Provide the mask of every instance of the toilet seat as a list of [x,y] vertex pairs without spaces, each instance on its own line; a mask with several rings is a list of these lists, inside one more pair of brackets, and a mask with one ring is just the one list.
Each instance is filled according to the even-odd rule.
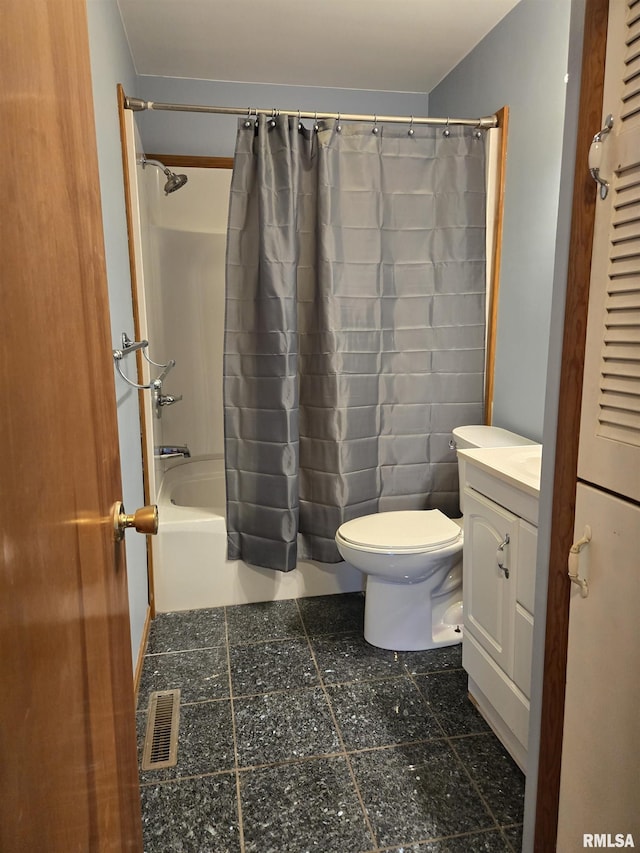
[[462,537],[462,529],[439,510],[407,510],[384,512],[360,517],[344,523],[337,532],[337,536],[352,548],[371,552],[413,554],[439,550],[453,544]]

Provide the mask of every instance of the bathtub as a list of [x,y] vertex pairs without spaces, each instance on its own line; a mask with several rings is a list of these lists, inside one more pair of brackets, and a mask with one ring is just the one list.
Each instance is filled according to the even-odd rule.
[[154,602],[158,612],[204,608],[354,591],[363,589],[363,575],[345,563],[329,564],[312,561],[300,561],[295,570],[285,573],[256,567],[237,560],[229,561],[226,556],[225,479],[223,459],[213,458],[193,458],[173,466],[164,473],[158,493],[159,528],[157,536],[152,537]]

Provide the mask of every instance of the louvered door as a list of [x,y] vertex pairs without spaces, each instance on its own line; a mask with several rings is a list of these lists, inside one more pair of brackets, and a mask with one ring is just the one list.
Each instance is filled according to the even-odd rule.
[[604,113],[613,113],[613,129],[603,140],[603,159],[599,174],[611,183],[607,199],[598,201],[595,227],[578,468],[579,478],[635,500],[640,500],[640,0],[612,0],[607,51],[607,68],[613,69],[605,84]]

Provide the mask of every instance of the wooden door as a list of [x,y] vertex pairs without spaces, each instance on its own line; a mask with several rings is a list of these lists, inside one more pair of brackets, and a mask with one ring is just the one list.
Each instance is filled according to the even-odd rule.
[[1,363],[2,413],[0,417],[2,536],[0,555],[0,757],[0,848],[3,853],[142,850],[126,576],[123,546],[113,543],[111,506],[121,495],[114,387],[85,6],[83,0],[22,0],[3,4],[0,105],[0,149],[3,166],[1,225]]

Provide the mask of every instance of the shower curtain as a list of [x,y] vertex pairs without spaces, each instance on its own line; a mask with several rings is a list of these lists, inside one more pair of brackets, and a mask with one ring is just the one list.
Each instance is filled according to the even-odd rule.
[[452,516],[458,509],[457,459],[448,444],[453,426],[482,422],[485,340],[485,134],[472,128],[413,128],[330,122],[311,132],[293,118],[260,116],[258,122],[240,121],[231,189],[228,235],[224,383],[228,558],[289,572],[301,558],[332,562],[341,560],[333,537],[343,521],[378,511],[437,508]]

